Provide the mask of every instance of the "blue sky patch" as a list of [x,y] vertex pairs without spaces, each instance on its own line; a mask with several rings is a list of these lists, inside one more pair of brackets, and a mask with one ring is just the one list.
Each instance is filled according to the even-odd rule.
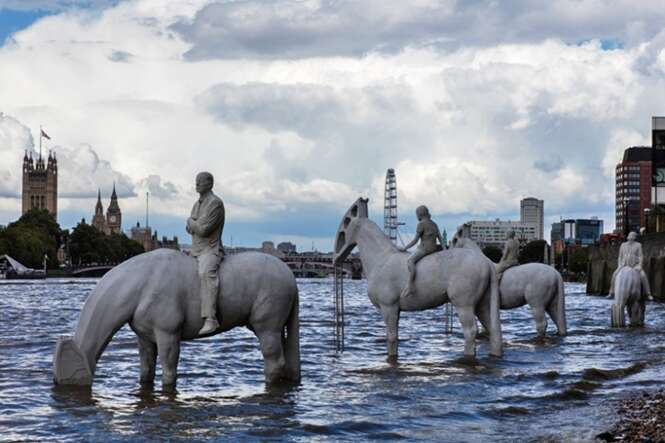
[[0,46],[4,45],[8,37],[15,33],[32,25],[34,22],[43,17],[51,14],[50,12],[41,10],[26,11],[22,11],[6,9],[0,9]]

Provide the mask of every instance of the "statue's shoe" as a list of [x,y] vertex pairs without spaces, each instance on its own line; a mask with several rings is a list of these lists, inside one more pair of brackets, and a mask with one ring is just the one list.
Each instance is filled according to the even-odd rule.
[[219,324],[218,321],[212,318],[207,318],[204,323],[203,327],[201,329],[198,334],[200,336],[210,334],[214,332],[219,328]]

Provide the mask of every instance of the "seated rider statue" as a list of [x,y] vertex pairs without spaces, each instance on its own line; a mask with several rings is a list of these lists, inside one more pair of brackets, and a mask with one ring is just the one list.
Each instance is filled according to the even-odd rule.
[[499,262],[496,266],[497,277],[500,281],[505,271],[510,268],[519,265],[519,260],[518,262],[520,242],[515,237],[515,232],[511,229],[507,234],[502,256]]
[[613,274],[608,298],[614,298],[614,287],[616,275],[621,268],[625,266],[631,267],[639,271],[640,271],[643,292],[650,301],[652,298],[650,287],[646,274],[643,269],[643,254],[642,245],[636,241],[638,235],[634,232],[630,232],[627,237],[627,241],[622,244],[619,251],[618,264],[616,271]]
[[[417,262],[426,256],[435,252],[439,251],[443,248],[444,243],[437,224],[431,220],[431,216],[426,206],[419,206],[416,210],[416,215],[419,222],[416,229],[416,234],[413,240],[403,248],[399,248],[403,253],[413,246],[420,240],[420,243],[415,252],[408,258],[408,269],[410,273],[408,283],[401,295],[404,297],[412,295],[414,290],[413,286],[416,276],[416,266]],[[437,239],[439,243],[437,246]]]
[[195,203],[186,224],[186,231],[192,235],[191,255],[197,259],[200,285],[201,313],[204,323],[198,335],[205,335],[215,332],[219,327],[217,316],[217,298],[219,290],[218,270],[223,257],[223,249],[221,237],[225,221],[225,211],[223,201],[212,192],[214,180],[212,175],[208,172],[200,172],[196,178],[196,189],[200,197]]

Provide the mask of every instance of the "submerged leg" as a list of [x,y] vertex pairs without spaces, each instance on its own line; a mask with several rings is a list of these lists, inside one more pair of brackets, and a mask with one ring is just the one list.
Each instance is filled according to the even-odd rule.
[[533,315],[536,325],[536,331],[538,336],[541,337],[545,336],[547,324],[547,321],[545,315],[545,309],[541,306],[531,306]]
[[557,335],[565,335],[562,321],[559,317],[557,306],[557,302],[556,298],[552,300],[546,309],[547,313],[557,327]]
[[612,326],[615,327],[621,328],[625,326],[625,311],[624,313],[625,306],[623,302],[615,299],[615,303],[613,303],[611,308],[612,310]]
[[177,367],[179,358],[180,346],[180,339],[179,335],[173,333],[157,330],[155,333],[157,344],[157,350],[162,370],[162,383],[163,387],[168,386],[175,386],[177,377]]
[[157,345],[149,340],[139,337],[138,340],[140,363],[140,383],[151,384],[154,382],[157,353]]
[[400,313],[398,304],[391,306],[382,306],[381,311],[383,315],[386,326],[386,335],[387,347],[388,361],[393,362],[397,360],[398,352],[398,335],[399,315]]
[[457,311],[463,331],[465,343],[465,347],[464,351],[465,357],[475,357],[475,342],[477,331],[477,329],[474,312],[472,307],[458,307]]
[[260,343],[261,351],[264,358],[264,366],[265,380],[266,384],[271,384],[277,382],[286,375],[286,362],[284,356],[282,335],[282,331],[267,331],[265,332],[257,333]]
[[486,338],[490,337],[491,324],[490,305],[481,301],[476,307],[476,315],[482,326],[482,331],[478,335],[479,337]]

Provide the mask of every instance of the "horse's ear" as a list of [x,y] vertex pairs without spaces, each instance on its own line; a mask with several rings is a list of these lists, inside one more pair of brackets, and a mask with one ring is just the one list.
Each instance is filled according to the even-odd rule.
[[368,218],[368,203],[369,199],[367,198],[359,198],[358,203],[358,209],[359,207],[358,213],[358,217],[367,218]]

